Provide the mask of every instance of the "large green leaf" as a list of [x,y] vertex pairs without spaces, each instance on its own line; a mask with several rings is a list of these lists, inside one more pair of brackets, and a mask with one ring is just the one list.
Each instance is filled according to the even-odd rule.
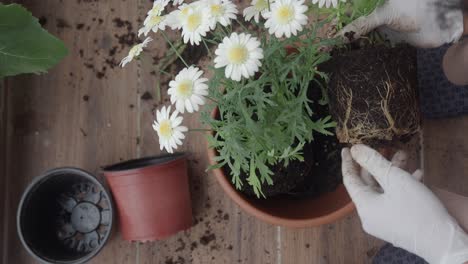
[[30,12],[20,5],[15,4],[5,5],[0,3],[0,78],[25,73],[43,73],[50,68],[59,62],[68,52],[63,42],[52,35],[42,28],[37,19]]

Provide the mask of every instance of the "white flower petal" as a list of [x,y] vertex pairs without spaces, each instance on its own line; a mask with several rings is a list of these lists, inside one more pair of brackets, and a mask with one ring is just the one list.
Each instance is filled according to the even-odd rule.
[[[207,88],[208,90],[208,84],[207,86],[208,79],[202,77],[203,73],[198,67],[190,66],[189,68],[185,68],[180,71],[175,78],[175,80],[173,80],[169,83],[170,89],[169,87],[168,93],[170,96],[171,103],[176,105],[175,106],[178,112],[184,113],[186,111],[190,113],[199,109],[198,106],[204,104],[203,97],[208,95]],[[190,103],[185,102],[188,100]]]
[[247,70],[247,65],[261,65],[260,60],[263,56],[263,51],[260,47],[260,42],[249,34],[241,33],[242,34],[232,33],[229,37],[225,37],[222,42],[215,51],[216,56],[214,60],[215,64],[215,68],[221,68],[225,66],[225,77],[236,81],[240,81],[242,76],[246,78],[252,77],[255,73]]
[[182,145],[182,141],[185,137],[182,132],[186,132],[189,130],[185,127],[179,125],[183,122],[183,117],[179,116],[178,117],[179,113],[176,109],[171,115],[171,107],[163,106],[161,109],[156,111],[156,119],[153,124],[153,128],[157,133],[161,150],[166,149],[167,152],[172,153],[174,149],[177,149],[177,145]]
[[[307,25],[307,17],[303,14],[307,11],[307,7],[302,0],[277,0],[271,4],[271,10],[266,12],[265,15],[266,19],[265,26],[268,30],[270,34],[274,34],[278,38],[285,36],[288,38],[292,35],[297,35],[298,30],[302,30],[302,25]],[[299,24],[299,27],[293,26],[293,24]],[[326,0],[319,0],[324,1]]]

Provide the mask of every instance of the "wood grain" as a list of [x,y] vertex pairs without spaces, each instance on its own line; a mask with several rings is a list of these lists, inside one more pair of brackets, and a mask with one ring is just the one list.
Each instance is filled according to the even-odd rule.
[[[71,54],[47,75],[18,77],[9,81],[8,89],[0,90],[0,111],[8,109],[7,119],[0,122],[0,145],[5,154],[0,157],[0,164],[6,171],[1,171],[0,184],[8,215],[2,218],[2,203],[0,207],[0,219],[4,221],[0,232],[7,231],[6,240],[1,236],[2,263],[34,263],[19,243],[16,235],[15,216],[19,197],[31,179],[48,169],[64,165],[80,167],[98,175],[101,166],[127,159],[159,154],[159,148],[155,134],[151,127],[155,109],[167,102],[167,81],[169,77],[157,72],[156,67],[160,56],[166,52],[166,46],[160,37],[156,36],[154,42],[138,62],[131,64],[123,70],[115,66],[134,42],[137,28],[151,1],[104,1],[76,0],[69,1],[53,0],[37,1],[22,1],[44,24],[49,31],[64,40]],[[92,263],[161,263],[165,264],[176,263],[286,263],[369,263],[383,242],[364,234],[356,214],[336,223],[319,228],[297,230],[275,227],[261,222],[244,213],[224,194],[211,173],[205,171],[207,161],[203,134],[189,133],[182,150],[190,154],[190,179],[195,223],[194,227],[167,240],[143,244],[134,244],[122,241],[118,231]],[[468,126],[468,117],[447,120],[425,121],[424,126],[424,149],[426,177],[428,182],[468,195],[468,140],[465,136]],[[197,116],[185,115],[184,124],[192,128],[200,127]],[[415,144],[408,147],[414,153],[419,149]],[[412,167],[416,168],[419,160],[415,158]]]
[[468,139],[467,135],[468,127],[468,116],[437,120],[425,120],[424,125],[424,161],[425,179],[428,184],[457,193],[461,195],[468,196]]
[[[130,1],[123,2],[103,1],[50,1],[25,1],[24,3],[44,24],[49,31],[64,40],[70,52],[69,56],[46,75],[36,76],[23,76],[15,79],[9,87],[8,138],[8,162],[9,166],[7,174],[10,178],[9,193],[9,226],[7,263],[33,263],[20,244],[17,237],[14,218],[19,198],[23,190],[32,178],[51,168],[63,166],[76,166],[97,174],[101,166],[136,156],[135,142],[137,130],[135,112],[128,111],[128,105],[136,104],[136,87],[133,82],[137,74],[135,68],[130,67],[124,71],[118,71],[113,64],[105,61],[116,45],[116,56],[122,56],[128,42],[133,40],[126,23],[122,24],[114,19],[124,15],[137,21],[137,7]],[[94,263],[136,263],[136,247],[121,240],[117,234],[96,259]]]
[[7,218],[6,220],[7,213],[6,211],[8,187],[6,169],[6,136],[6,124],[7,126],[6,117],[7,117],[6,104],[7,97],[6,90],[6,82],[0,79],[0,243],[0,260],[2,263],[6,261],[6,255],[7,245],[3,242],[6,241],[6,230]]

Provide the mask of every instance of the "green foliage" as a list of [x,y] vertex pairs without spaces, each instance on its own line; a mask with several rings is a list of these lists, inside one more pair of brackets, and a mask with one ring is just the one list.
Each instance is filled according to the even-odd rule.
[[366,16],[373,12],[377,7],[382,5],[385,1],[386,0],[354,0],[352,1],[353,7],[353,12],[354,10],[353,18],[357,18],[362,16]]
[[28,11],[22,6],[15,4],[6,5],[0,3],[0,78],[25,73],[43,73],[56,64],[67,54],[67,50],[63,43],[58,39],[50,34],[40,26],[37,19]]
[[334,7],[328,8],[320,8],[316,5],[312,6],[312,11],[316,14],[322,15],[326,15],[329,22],[334,21],[337,25],[338,30],[342,29],[342,28],[356,19],[360,17],[366,16],[370,14],[378,7],[384,4],[386,0],[349,0],[345,2],[338,1],[338,5],[335,9]]
[[[312,142],[314,133],[320,133],[332,135],[331,129],[336,125],[329,116],[315,116],[313,106],[320,103],[326,103],[326,97],[315,103],[308,98],[308,89],[322,89],[319,80],[327,76],[317,70],[317,66],[329,59],[330,55],[322,50],[324,46],[330,46],[334,44],[333,40],[320,39],[316,34],[316,29],[323,25],[319,24],[316,28],[304,29],[298,36],[280,40],[265,34],[259,34],[264,52],[263,64],[259,74],[254,78],[237,82],[224,77],[224,69],[213,69],[214,75],[209,84],[210,97],[219,110],[219,117],[215,119],[211,118],[210,113],[205,111],[202,115],[202,121],[207,124],[214,132],[214,136],[209,136],[209,145],[218,151],[217,167],[227,166],[230,170],[233,184],[239,189],[243,188],[245,182],[252,188],[258,197],[263,196],[262,186],[266,184],[274,185],[274,178],[270,166],[280,163],[286,166],[293,160],[303,160],[302,150],[306,142]],[[288,52],[285,47],[294,47],[298,52]],[[249,32],[255,36],[257,32]],[[245,175],[245,181],[241,175]],[[316,85],[311,86],[314,81]]]

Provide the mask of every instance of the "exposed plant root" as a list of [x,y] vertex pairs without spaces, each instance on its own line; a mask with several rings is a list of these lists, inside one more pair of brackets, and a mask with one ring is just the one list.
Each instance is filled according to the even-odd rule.
[[340,142],[354,144],[363,143],[373,145],[380,145],[393,140],[420,132],[420,120],[416,86],[414,80],[415,76],[406,76],[415,73],[411,69],[408,73],[408,67],[404,65],[400,66],[406,68],[404,74],[400,73],[399,69],[395,69],[395,65],[386,66],[383,62],[376,71],[375,63],[368,69],[366,64],[355,66],[359,71],[351,71],[338,67],[341,71],[334,75],[330,85],[330,106],[333,117],[338,124],[336,134]]

